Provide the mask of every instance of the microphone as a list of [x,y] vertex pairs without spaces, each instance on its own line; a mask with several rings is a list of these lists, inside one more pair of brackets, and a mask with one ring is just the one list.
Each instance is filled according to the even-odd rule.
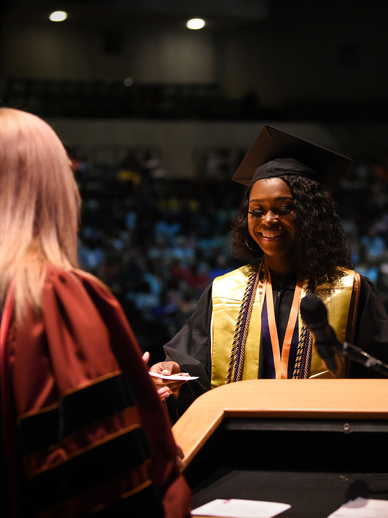
[[342,351],[342,345],[337,338],[334,329],[328,324],[327,311],[326,306],[318,296],[314,294],[309,294],[302,299],[300,305],[300,310],[301,316],[309,330],[313,334],[315,341],[315,345],[318,353],[328,369],[336,376],[340,375],[342,368],[342,363],[338,353]]

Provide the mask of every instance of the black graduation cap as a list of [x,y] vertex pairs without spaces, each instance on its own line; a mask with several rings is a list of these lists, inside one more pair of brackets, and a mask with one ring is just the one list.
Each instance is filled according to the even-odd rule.
[[262,178],[295,174],[307,177],[323,183],[329,188],[333,188],[339,179],[346,171],[352,163],[351,159],[305,140],[270,126],[265,125],[252,145],[231,180],[248,186]]

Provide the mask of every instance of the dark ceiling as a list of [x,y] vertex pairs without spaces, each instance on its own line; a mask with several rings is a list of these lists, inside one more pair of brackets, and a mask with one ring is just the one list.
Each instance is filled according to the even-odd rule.
[[268,0],[192,0],[188,1],[178,0],[84,0],[77,1],[45,0],[3,0],[3,15],[7,17],[19,17],[23,19],[27,17],[34,20],[45,19],[52,10],[66,10],[69,14],[68,21],[89,22],[115,21],[122,22],[146,18],[150,19],[169,20],[174,21],[185,20],[189,17],[204,17],[207,22],[216,26],[227,26],[233,24],[238,25],[268,18]]

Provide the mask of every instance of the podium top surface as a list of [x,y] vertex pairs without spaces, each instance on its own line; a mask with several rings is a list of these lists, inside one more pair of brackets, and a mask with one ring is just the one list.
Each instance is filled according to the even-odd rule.
[[205,393],[196,400],[173,426],[173,431],[176,442],[181,446],[185,455],[185,462],[188,463],[225,418],[235,417],[308,418],[388,419],[388,379],[309,379],[305,380],[255,380],[243,381],[222,386]]

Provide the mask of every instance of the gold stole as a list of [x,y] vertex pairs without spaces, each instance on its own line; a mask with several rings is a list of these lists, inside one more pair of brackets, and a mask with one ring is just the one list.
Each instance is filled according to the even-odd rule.
[[[213,312],[211,329],[212,333],[211,355],[212,361],[211,386],[213,388],[225,384],[233,338],[236,322],[249,275],[252,271],[253,266],[248,265],[235,270],[213,280],[212,295]],[[315,292],[324,302],[328,310],[328,319],[330,324],[335,330],[338,340],[342,342],[346,340],[350,341],[354,338],[348,332],[354,330],[355,319],[348,328],[348,319],[352,296],[355,272],[350,270],[343,270],[345,274],[334,284],[318,286]],[[249,327],[245,349],[245,358],[243,372],[243,380],[250,379],[258,379],[261,333],[261,302],[264,298],[266,279],[259,281],[257,292],[252,311],[251,323]],[[313,347],[310,374],[310,378],[331,376]],[[300,299],[306,295],[306,282],[300,292]],[[299,314],[299,332],[301,328],[302,322]],[[346,374],[342,372],[342,377]]]

